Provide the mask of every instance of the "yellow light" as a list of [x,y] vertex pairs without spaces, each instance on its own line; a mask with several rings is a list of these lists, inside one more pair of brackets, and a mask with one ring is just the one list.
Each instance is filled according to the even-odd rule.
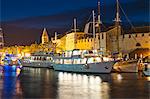
[[27,57],[30,57],[32,55],[29,53],[25,53],[26,58]]
[[21,57],[21,54],[17,54],[18,57]]
[[146,77],[148,81],[150,81],[150,77]]
[[117,78],[118,82],[121,82],[123,78],[121,74],[117,74]]

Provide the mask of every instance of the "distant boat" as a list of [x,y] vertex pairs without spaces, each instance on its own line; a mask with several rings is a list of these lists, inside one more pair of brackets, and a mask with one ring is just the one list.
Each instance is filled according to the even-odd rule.
[[37,53],[32,53],[31,56],[25,57],[24,56],[21,60],[22,65],[26,67],[32,67],[47,68],[52,68],[52,60],[53,54],[52,53],[44,52],[35,52]]
[[53,66],[54,70],[59,71],[75,72],[84,73],[110,73],[115,62],[114,62],[112,58],[104,57],[101,56],[101,57],[93,51],[83,50],[73,50],[71,51],[66,51],[64,55],[65,56],[59,57],[55,57],[54,60]]
[[120,61],[114,64],[113,69],[115,72],[138,72],[137,64],[137,60],[130,60],[126,61]]
[[12,54],[6,54],[4,57],[4,59],[2,59],[3,63],[3,65],[7,65],[11,66],[16,65],[17,66],[21,66],[21,63],[19,59],[16,55]]

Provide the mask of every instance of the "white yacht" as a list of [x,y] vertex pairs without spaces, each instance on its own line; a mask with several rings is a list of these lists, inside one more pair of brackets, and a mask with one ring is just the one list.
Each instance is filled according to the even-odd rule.
[[21,60],[22,66],[29,67],[40,67],[43,68],[41,67],[48,68],[52,68],[52,60],[53,54],[52,53],[42,52],[38,52],[34,53],[27,57],[23,57]]
[[75,50],[71,51],[67,51],[64,53],[62,57],[55,57],[54,60],[53,66],[54,70],[59,71],[75,72],[86,73],[110,73],[115,62],[114,62],[112,58],[106,57],[102,57],[102,56],[100,57],[96,50],[91,51],[83,50]]

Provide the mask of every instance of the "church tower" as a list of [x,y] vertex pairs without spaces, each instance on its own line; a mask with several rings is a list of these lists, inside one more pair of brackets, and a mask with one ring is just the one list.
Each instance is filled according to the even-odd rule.
[[46,28],[44,28],[42,35],[41,41],[42,39],[42,44],[44,44],[49,42],[49,38]]
[[4,45],[4,41],[3,37],[2,28],[0,28],[0,47],[1,49]]

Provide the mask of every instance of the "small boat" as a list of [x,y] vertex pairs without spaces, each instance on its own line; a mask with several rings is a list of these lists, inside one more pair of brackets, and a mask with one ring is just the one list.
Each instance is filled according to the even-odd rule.
[[37,53],[33,53],[29,56],[23,57],[21,60],[22,65],[26,67],[31,67],[46,68],[52,68],[52,60],[53,54],[52,53],[42,52],[35,52]]
[[12,66],[14,65],[19,66],[21,65],[21,63],[19,59],[16,55],[12,54],[6,54],[4,57],[4,59],[2,59],[3,63],[2,61],[3,65],[7,65]]
[[85,50],[76,50],[76,49],[71,51],[67,51],[62,55],[64,56],[59,57],[55,57],[54,60],[53,66],[54,70],[59,71],[73,72],[86,73],[110,73],[114,64],[115,63],[113,59],[109,57],[102,57],[101,55],[101,58],[95,50],[91,51]]
[[122,72],[135,73],[139,71],[142,71],[143,67],[142,59],[135,59],[131,60],[124,60],[126,61],[121,60],[115,63],[113,67],[113,71],[118,72]]
[[144,66],[145,66],[143,70],[143,74],[146,76],[150,76],[150,64],[148,63],[144,64]]

